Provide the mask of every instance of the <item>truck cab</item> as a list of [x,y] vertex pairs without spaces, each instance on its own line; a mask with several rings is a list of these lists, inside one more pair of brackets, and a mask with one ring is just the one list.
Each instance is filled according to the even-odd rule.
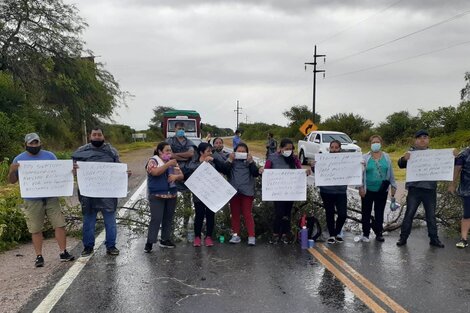
[[200,139],[201,135],[201,119],[199,113],[193,110],[172,110],[164,112],[163,117],[163,121],[162,125],[163,133],[164,137],[167,138],[175,136],[175,124],[178,122],[183,122],[185,126],[185,136],[189,139]]

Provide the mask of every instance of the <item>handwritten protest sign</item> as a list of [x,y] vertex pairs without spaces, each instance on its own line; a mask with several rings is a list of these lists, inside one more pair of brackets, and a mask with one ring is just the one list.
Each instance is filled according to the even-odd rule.
[[127,164],[120,163],[100,162],[77,162],[78,167],[77,172],[77,178],[80,194],[85,196],[99,198],[113,198],[126,197],[127,195],[128,180],[127,169]]
[[26,198],[50,197],[67,196],[72,196],[73,192],[73,176],[72,171],[73,165],[72,160],[45,160],[43,161],[19,161],[18,173],[21,197]]
[[351,185],[362,185],[362,157],[361,153],[328,153],[326,154],[315,154],[315,182],[316,186],[328,186]]
[[306,201],[306,188],[307,184],[306,171],[303,169],[265,169],[262,176],[262,201]]
[[408,160],[406,174],[406,182],[423,181],[453,181],[454,160],[453,149],[428,149],[426,150],[420,150],[410,151],[410,159]]
[[216,213],[218,211],[236,194],[236,190],[207,162],[203,162],[185,182],[185,185],[211,210]]

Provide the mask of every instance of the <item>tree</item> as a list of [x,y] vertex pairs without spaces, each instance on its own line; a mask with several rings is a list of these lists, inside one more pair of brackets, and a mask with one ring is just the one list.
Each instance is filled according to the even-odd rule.
[[83,40],[79,37],[87,25],[77,13],[77,8],[73,5],[64,4],[62,0],[3,0],[0,4],[0,71],[10,71],[14,77],[20,79],[23,83],[40,80],[49,69],[51,57],[60,58],[80,57],[83,50]]
[[436,136],[444,134],[448,134],[452,133],[457,130],[459,118],[457,108],[450,106],[448,107],[440,107],[436,110],[427,111],[419,110],[419,114],[417,118],[418,124],[420,126],[416,127],[426,129],[430,132],[432,136]]
[[400,139],[409,138],[413,134],[416,129],[416,118],[410,116],[409,112],[405,111],[400,111],[387,116],[386,121],[379,124],[377,130],[386,142],[392,143]]
[[368,130],[373,126],[373,122],[365,119],[359,115],[352,113],[338,113],[328,118],[320,125],[320,129],[329,130],[340,131],[345,133],[352,137],[357,136],[364,132]]
[[175,110],[173,107],[159,106],[153,108],[153,110],[154,115],[151,119],[149,124],[149,128],[153,131],[158,132],[162,132],[161,126],[163,122],[163,116],[164,112],[168,111]]
[[461,100],[464,101],[470,101],[470,72],[466,72],[464,78],[466,82],[466,83],[465,87],[461,90],[460,95],[461,93]]

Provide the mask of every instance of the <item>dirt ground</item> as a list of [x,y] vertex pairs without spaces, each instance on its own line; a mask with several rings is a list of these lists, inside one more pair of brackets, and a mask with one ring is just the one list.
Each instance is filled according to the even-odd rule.
[[[18,312],[23,305],[27,303],[29,298],[49,282],[58,271],[63,271],[72,266],[73,262],[61,263],[59,260],[59,249],[55,239],[45,239],[43,246],[43,254],[45,261],[45,266],[41,268],[34,268],[35,255],[32,243],[24,244],[19,246],[12,250],[0,254],[0,312]],[[133,173],[129,180],[129,189],[132,190],[139,186],[142,181],[145,172],[144,168],[146,161],[152,154],[153,149],[143,149],[141,150],[131,151],[121,156],[121,161],[128,164],[128,167]],[[67,249],[73,253],[77,259],[81,250],[81,242],[79,238],[67,237]],[[71,198],[72,201],[77,201],[76,198]]]

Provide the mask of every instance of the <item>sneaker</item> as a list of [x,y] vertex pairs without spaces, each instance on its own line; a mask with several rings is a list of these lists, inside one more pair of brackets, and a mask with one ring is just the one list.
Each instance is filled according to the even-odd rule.
[[93,252],[93,248],[91,248],[85,247],[81,254],[82,257],[86,257],[90,256]]
[[172,249],[176,247],[174,243],[170,240],[160,240],[159,245],[161,248],[165,248]]
[[272,244],[278,244],[279,242],[279,235],[271,235],[273,236],[269,239],[269,243]]
[[398,246],[403,246],[407,244],[407,240],[403,238],[400,238],[396,244]]
[[120,251],[114,246],[107,249],[107,254],[110,255],[116,256],[119,255]]
[[385,240],[383,236],[381,235],[376,235],[375,240],[376,238],[376,241],[380,242],[384,242]]
[[42,255],[38,255],[36,258],[35,263],[35,267],[43,267],[44,265],[44,260]]
[[145,245],[144,252],[146,253],[150,253],[152,250],[153,244],[151,243],[146,243]]
[[204,245],[207,247],[215,246],[214,245],[212,238],[210,236],[206,236],[204,240]]
[[229,243],[233,244],[237,244],[241,242],[241,240],[240,236],[236,235],[238,234],[233,234],[231,240],[230,238]]
[[343,243],[344,241],[344,239],[340,236],[339,235],[335,237],[335,241],[338,243]]
[[440,248],[444,248],[445,247],[443,243],[439,241],[441,240],[437,239],[434,239],[432,240],[431,240],[429,244],[432,246]]
[[256,242],[256,241],[255,237],[248,237],[248,245],[251,246],[255,246]]
[[289,244],[290,242],[287,236],[288,235],[283,234],[285,235],[282,235],[280,241],[285,244]]
[[59,255],[61,263],[62,262],[66,262],[71,261],[75,259],[74,256],[70,255],[68,251],[67,250],[63,250],[65,251]]
[[328,238],[327,241],[328,244],[335,244],[336,242],[335,238],[336,237],[332,236]]
[[457,248],[461,248],[462,249],[466,247],[468,247],[468,241],[462,238],[456,245]]
[[196,247],[201,247],[201,238],[199,237],[195,237],[194,239],[193,246]]

